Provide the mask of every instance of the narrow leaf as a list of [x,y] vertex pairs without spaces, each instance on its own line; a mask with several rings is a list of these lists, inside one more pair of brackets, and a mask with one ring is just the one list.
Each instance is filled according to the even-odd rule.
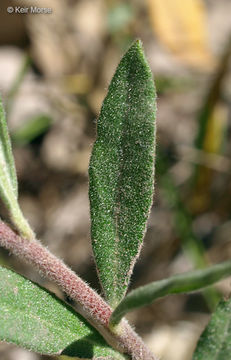
[[4,172],[6,177],[11,184],[13,191],[15,197],[17,198],[17,180],[15,168],[13,155],[7,127],[5,115],[1,98],[0,99],[0,164],[2,169],[1,172],[5,171]]
[[107,299],[113,307],[121,300],[126,292],[134,264],[140,250],[152,201],[153,192],[154,172],[156,95],[151,72],[144,55],[140,41],[136,41],[130,48],[122,59],[111,82],[108,92],[103,104],[97,126],[97,138],[94,145],[90,163],[89,174],[90,181],[89,188],[91,211],[91,226],[92,242],[95,259],[103,289]]
[[111,324],[115,326],[125,314],[135,309],[151,304],[158,298],[173,294],[187,293],[204,288],[226,277],[231,275],[231,261],[227,261],[210,267],[206,269],[193,271],[173,276],[169,278],[151,283],[142,287],[140,287],[130,293],[124,298],[111,315]]
[[70,356],[76,356],[82,358],[91,358],[99,356],[103,358],[124,359],[124,357],[109,347],[95,329],[88,324],[79,314],[75,313],[73,309],[50,293],[46,290],[6,268],[0,267],[0,341],[4,341],[9,342],[39,353],[52,355],[57,354],[64,354]]
[[34,234],[27,221],[24,217],[19,206],[18,201],[18,197],[17,180],[13,156],[5,116],[3,106],[0,98],[0,196],[4,204],[8,210],[12,221],[19,232],[21,236],[30,239],[34,238]]
[[227,300],[222,300],[219,304],[216,310],[213,314],[211,319],[208,325],[202,334],[197,345],[196,351],[193,356],[193,360],[226,360],[230,359],[231,349],[231,299]]

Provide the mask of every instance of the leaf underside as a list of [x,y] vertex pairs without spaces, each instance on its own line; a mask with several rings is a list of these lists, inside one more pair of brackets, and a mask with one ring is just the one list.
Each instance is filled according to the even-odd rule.
[[231,349],[231,299],[227,300],[222,300],[219,304],[208,325],[202,334],[197,345],[196,351],[193,356],[193,360],[226,360],[230,359]]
[[122,359],[126,358],[109,347],[99,333],[93,328],[78,314],[69,306],[44,289],[21,276],[5,268],[0,267],[0,341],[5,341],[39,353],[52,355],[57,354],[64,354],[69,356],[90,359],[99,357],[103,359]]
[[97,125],[97,138],[93,148],[89,170],[89,193],[91,209],[91,230],[93,251],[100,279],[106,297],[113,308],[122,299],[127,289],[134,264],[140,250],[152,201],[154,182],[155,127],[156,97],[151,71],[144,56],[140,40],[136,41],[124,56],[121,61],[112,80],[101,110]]

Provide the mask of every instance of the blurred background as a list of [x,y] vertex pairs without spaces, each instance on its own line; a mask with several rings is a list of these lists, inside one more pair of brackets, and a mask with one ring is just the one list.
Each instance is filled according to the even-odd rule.
[[[26,217],[43,243],[100,292],[91,251],[88,193],[88,163],[95,134],[97,117],[110,80],[121,57],[135,38],[141,39],[155,79],[158,96],[157,158],[154,205],[150,217],[143,249],[133,275],[130,289],[175,274],[226,260],[231,257],[231,68],[231,4],[230,0],[132,0],[68,0],[61,2],[53,0],[0,0],[0,92],[3,98],[12,139],[20,190],[20,203]],[[153,305],[131,313],[128,318],[145,341],[162,360],[190,360],[197,340],[221,296],[229,296],[231,289],[230,278],[199,294],[172,296],[158,301]],[[64,295],[52,284],[41,278],[32,269],[1,249],[0,262],[48,288],[64,299]],[[6,344],[0,344],[0,360],[30,360],[49,359]],[[8,6],[39,6],[53,9],[51,14],[11,14],[6,11]],[[8,220],[7,214],[1,204],[1,218]]]

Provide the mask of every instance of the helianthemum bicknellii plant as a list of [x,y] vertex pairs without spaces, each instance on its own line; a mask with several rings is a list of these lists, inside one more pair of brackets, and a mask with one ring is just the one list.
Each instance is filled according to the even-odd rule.
[[[190,272],[152,283],[126,294],[135,262],[139,255],[153,198],[154,178],[156,101],[155,89],[150,68],[144,55],[140,40],[134,42],[122,59],[112,80],[97,123],[97,136],[93,149],[89,169],[89,192],[91,215],[91,226],[92,246],[96,265],[103,292],[103,298],[91,288],[77,275],[38,241],[33,231],[21,212],[18,202],[17,179],[2,103],[0,106],[0,196],[9,213],[9,224],[0,221],[0,245],[35,267],[41,275],[56,283],[68,297],[74,301],[74,309],[40,286],[4,267],[0,267],[0,340],[15,344],[42,354],[61,355],[87,359],[124,359],[145,360],[158,359],[148,349],[123,316],[131,310],[151,303],[157,298],[172,294],[193,291],[209,285],[222,278],[231,274],[231,265],[230,261],[202,270]],[[214,353],[205,345],[208,338],[221,349],[221,335],[216,342],[216,333],[222,333],[223,327],[217,326],[217,322],[230,308],[230,300],[220,304],[212,322],[201,339],[193,360],[206,359],[227,360],[229,357],[213,357]],[[223,316],[223,326],[228,326],[229,317]],[[223,344],[229,344],[228,336],[223,336]],[[210,357],[205,356],[207,349]]]

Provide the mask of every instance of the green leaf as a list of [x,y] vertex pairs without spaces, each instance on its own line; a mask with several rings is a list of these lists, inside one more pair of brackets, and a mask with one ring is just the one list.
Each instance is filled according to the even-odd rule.
[[81,358],[91,358],[99,356],[117,359],[124,359],[124,356],[118,353],[109,347],[95,329],[89,325],[86,321],[69,306],[44,289],[21,276],[5,268],[0,267],[0,341],[4,341],[12,343],[33,351],[44,354],[64,354],[70,356],[77,356]]
[[176,275],[166,279],[150,283],[131,292],[124,298],[111,315],[111,319],[110,321],[112,325],[116,325],[126,313],[138,308],[151,304],[158,298],[173,294],[187,293],[201,289],[210,285],[226,277],[231,275],[231,261],[227,261],[207,268],[202,270],[198,270]]
[[155,129],[156,95],[151,72],[144,55],[140,41],[136,41],[130,48],[122,59],[111,82],[108,92],[103,104],[97,126],[97,137],[93,150],[90,162],[89,175],[90,180],[89,191],[91,210],[91,229],[93,250],[99,275],[106,298],[113,308],[121,300],[126,292],[135,261],[139,254],[153,197],[154,177]]
[[226,360],[230,359],[231,349],[231,299],[227,300],[222,300],[219,304],[215,312],[214,312],[208,325],[202,334],[197,345],[196,350],[193,356],[193,360]]
[[17,180],[13,156],[11,147],[11,143],[9,137],[4,111],[1,99],[0,100],[0,196],[4,204],[8,210],[12,221],[19,232],[21,236],[31,239],[34,238],[34,234],[27,221],[24,217],[19,206],[17,196],[18,198]]
[[11,185],[14,196],[17,198],[18,193],[17,184],[17,180],[15,168],[14,160],[12,152],[11,143],[9,137],[6,121],[5,115],[1,98],[0,99],[0,166],[1,170],[0,175],[2,179],[3,174],[6,179],[9,183]]

